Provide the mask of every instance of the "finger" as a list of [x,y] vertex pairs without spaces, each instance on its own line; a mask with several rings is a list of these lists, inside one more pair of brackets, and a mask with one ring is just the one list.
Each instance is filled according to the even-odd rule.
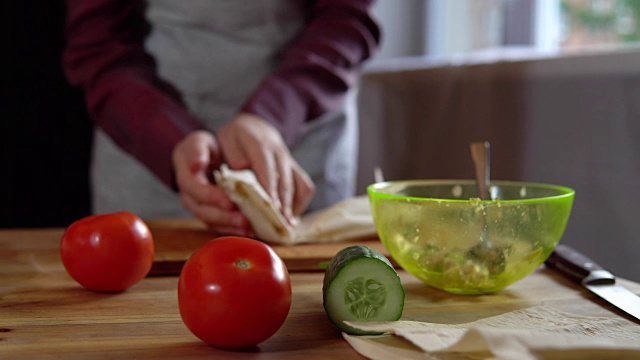
[[198,203],[203,204],[215,204],[219,207],[229,210],[236,209],[233,203],[228,197],[223,190],[218,187],[212,185],[209,180],[209,157],[206,152],[208,150],[200,148],[199,150],[194,147],[184,147],[179,150],[174,158],[174,166],[176,173],[176,183],[180,192],[185,193],[192,198]]
[[176,175],[176,182],[179,187],[194,183],[203,184],[208,183],[208,179],[203,175],[208,163],[207,154],[200,153],[191,148],[181,147],[174,156],[174,168]]
[[290,161],[281,158],[277,160],[278,180],[278,191],[280,202],[281,200],[283,216],[292,224],[295,222],[292,210],[292,206],[295,190],[294,185],[293,174]]
[[[277,209],[281,210],[282,206],[278,190],[278,183],[280,175],[276,168],[276,161],[272,152],[266,148],[254,144],[248,143],[239,145],[244,151],[240,151],[233,158],[239,163],[246,163],[250,165],[247,167],[252,169],[258,181],[271,199],[273,204]],[[241,160],[239,154],[243,154],[244,158]]]
[[227,233],[232,233],[241,234],[246,237],[252,233],[250,224],[247,218],[241,213],[237,211],[229,211],[209,205],[202,205],[186,194],[181,194],[180,199],[186,209],[192,213],[197,218],[204,222],[209,227],[216,230],[225,229]]
[[237,209],[235,205],[225,192],[220,187],[207,183],[203,184],[198,180],[187,177],[183,183],[178,185],[181,193],[183,193],[187,195],[200,205],[214,205],[219,208],[229,211]]
[[312,180],[304,170],[300,167],[296,166],[293,171],[293,178],[295,190],[293,196],[292,211],[294,215],[300,215],[307,209],[315,193],[315,186]]
[[235,136],[233,132],[221,132],[219,136],[219,140],[223,145],[221,149],[224,160],[229,166],[232,169],[238,170],[239,169],[246,169],[251,167],[241,141]]
[[271,156],[263,156],[261,161],[255,161],[254,170],[259,183],[262,185],[269,196],[272,200],[275,207],[282,211],[283,207],[279,193],[279,182],[282,175],[278,170],[276,161],[272,154],[268,154]]
[[[243,151],[238,147],[235,153],[226,157],[227,162],[232,169],[243,169],[239,164],[249,164],[244,168],[251,168],[258,182],[263,188],[267,194],[272,200],[273,205],[281,211],[282,206],[278,189],[278,183],[279,175],[275,169],[276,166],[273,157],[258,150],[252,151],[247,149],[251,149],[251,147],[245,147]],[[227,149],[233,149],[233,147],[227,147]]]
[[[182,175],[186,174],[203,172],[209,166],[211,159],[214,144],[211,144],[204,135],[198,134],[193,134],[182,140],[182,142],[177,145],[173,155],[174,169]],[[203,181],[207,179],[204,177]]]
[[180,192],[188,196],[196,202],[197,204],[205,206],[212,206],[229,211],[236,210],[236,206],[226,193],[219,187],[209,183],[205,184],[202,184],[196,181],[187,180],[183,185],[179,185]]

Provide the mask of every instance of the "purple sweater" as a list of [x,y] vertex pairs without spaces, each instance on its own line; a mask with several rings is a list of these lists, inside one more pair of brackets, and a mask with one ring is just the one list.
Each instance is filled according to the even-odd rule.
[[[84,89],[88,109],[95,122],[121,147],[140,161],[169,187],[173,182],[171,155],[174,146],[191,131],[205,128],[180,102],[178,96],[158,78],[153,58],[143,49],[144,41],[149,29],[143,14],[144,0],[67,0],[67,42],[63,57],[64,70],[70,82]],[[341,109],[347,90],[357,82],[362,63],[374,53],[380,40],[380,31],[369,12],[373,0],[313,0],[306,24],[294,43],[288,48],[278,68],[259,85],[238,111],[253,113],[266,119],[279,130],[288,145],[294,144],[302,134],[304,124],[324,113]]]

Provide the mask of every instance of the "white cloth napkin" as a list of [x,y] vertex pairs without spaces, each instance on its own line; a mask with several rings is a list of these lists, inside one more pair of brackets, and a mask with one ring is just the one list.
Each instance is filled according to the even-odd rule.
[[[587,354],[592,358],[640,358],[640,326],[629,321],[602,317],[588,317],[571,314],[546,307],[539,306],[515,311],[469,323],[452,325],[407,321],[385,322],[346,322],[350,325],[363,330],[385,332],[392,335],[370,336],[354,336],[343,333],[344,337],[354,349],[362,355],[371,359],[450,359],[452,355],[465,359],[490,358],[527,360],[540,358],[561,351],[561,359],[569,356],[568,350],[577,351],[582,358]],[[404,344],[395,337],[408,340],[411,344]]]
[[257,237],[266,242],[287,245],[315,242],[337,242],[376,237],[377,233],[373,220],[368,199],[365,195],[344,200],[329,208],[310,213],[298,219],[297,224],[289,224],[280,211],[276,208],[264,189],[259,183],[254,173],[250,170],[231,170],[224,164],[219,170],[214,172],[216,184],[224,190],[249,220]]

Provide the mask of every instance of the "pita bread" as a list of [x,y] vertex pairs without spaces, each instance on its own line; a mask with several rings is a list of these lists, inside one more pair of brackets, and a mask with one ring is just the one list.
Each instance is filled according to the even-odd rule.
[[224,164],[220,169],[214,172],[215,181],[228,195],[249,220],[257,237],[263,241],[275,244],[291,245],[299,243],[322,242],[337,242],[364,239],[376,238],[377,234],[367,196],[361,196],[344,200],[329,208],[310,213],[300,218],[296,225],[289,224],[280,211],[276,208],[264,189],[259,183],[254,173],[250,170],[231,170]]

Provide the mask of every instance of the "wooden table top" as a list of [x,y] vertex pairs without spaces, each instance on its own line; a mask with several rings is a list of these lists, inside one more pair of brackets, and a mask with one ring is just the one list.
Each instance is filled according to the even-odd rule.
[[[99,294],[83,289],[66,273],[59,257],[59,243],[64,229],[35,229],[31,230],[0,230],[0,358],[58,357],[71,358],[188,358],[315,359],[362,359],[327,321],[322,304],[321,286],[324,273],[320,271],[293,270],[291,274],[293,290],[292,308],[284,325],[273,337],[253,348],[238,351],[222,350],[206,345],[189,332],[180,318],[177,300],[177,276],[149,276],[123,293],[115,294]],[[403,319],[441,323],[462,323],[536,305],[542,305],[577,314],[616,317],[626,317],[591,294],[548,270],[541,268],[525,279],[496,294],[476,296],[453,295],[429,287],[403,271],[399,272],[407,294]],[[207,235],[191,225],[180,222],[161,221],[149,223],[158,244],[156,257],[157,261],[172,260],[179,261],[179,254],[189,254],[189,247],[206,240]],[[315,262],[325,254],[335,253],[346,244],[326,244],[321,246],[274,247],[285,259],[306,258],[305,251],[316,251]],[[171,250],[165,241],[179,241],[181,237],[189,245],[178,246],[178,251]],[[640,284],[622,280],[622,284],[640,294]],[[375,241],[362,242],[379,247]]]

